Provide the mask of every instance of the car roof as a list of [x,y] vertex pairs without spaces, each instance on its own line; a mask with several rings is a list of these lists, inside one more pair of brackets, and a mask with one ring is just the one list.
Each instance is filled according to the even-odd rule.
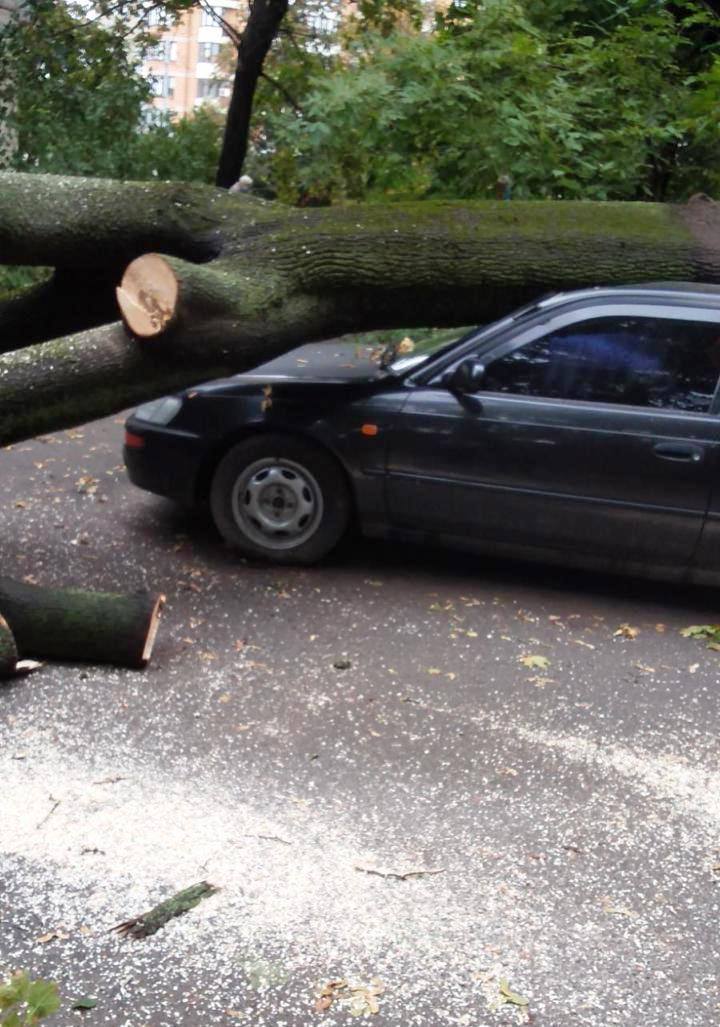
[[720,309],[720,284],[667,281],[663,282],[640,283],[620,286],[601,286],[572,291],[555,293],[544,296],[537,301],[536,306],[539,310],[580,302],[601,302],[607,300],[622,300],[678,303],[684,305],[693,305],[708,306]]

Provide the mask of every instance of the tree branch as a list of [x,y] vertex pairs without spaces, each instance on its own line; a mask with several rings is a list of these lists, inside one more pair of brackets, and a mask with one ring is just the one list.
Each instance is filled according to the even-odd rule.
[[292,107],[297,114],[302,114],[303,110],[286,88],[279,82],[263,71],[260,76],[280,93]]

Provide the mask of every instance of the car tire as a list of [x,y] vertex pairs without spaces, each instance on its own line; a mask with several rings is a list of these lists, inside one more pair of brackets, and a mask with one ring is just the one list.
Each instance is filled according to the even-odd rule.
[[343,471],[330,454],[303,440],[281,435],[258,435],[236,444],[220,460],[213,477],[210,493],[210,503],[214,521],[224,540],[246,556],[279,564],[311,564],[320,560],[336,546],[348,527],[351,511],[350,491]]

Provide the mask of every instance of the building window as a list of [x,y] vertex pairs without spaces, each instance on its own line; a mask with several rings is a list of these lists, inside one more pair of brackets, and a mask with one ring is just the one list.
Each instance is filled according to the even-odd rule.
[[206,99],[217,98],[220,94],[220,82],[214,79],[197,79],[197,97]]
[[198,53],[198,61],[210,62],[215,60],[219,54],[220,50],[220,44],[217,42],[205,42],[199,44]]
[[219,7],[206,8],[205,6],[202,10],[201,19],[201,26],[219,25],[218,19],[223,17],[223,9]]
[[154,76],[152,80],[152,90],[155,97],[174,98],[174,78],[169,76]]
[[177,54],[177,43],[172,40],[160,40],[147,50],[146,55],[146,59],[168,62],[175,62]]
[[154,7],[149,11],[147,20],[148,26],[156,26],[165,25],[167,21],[167,16],[164,10],[159,7]]

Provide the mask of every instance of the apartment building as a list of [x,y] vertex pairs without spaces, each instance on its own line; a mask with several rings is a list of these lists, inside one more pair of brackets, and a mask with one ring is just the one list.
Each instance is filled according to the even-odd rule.
[[222,107],[227,105],[230,94],[230,82],[224,79],[216,63],[221,45],[229,41],[218,18],[225,20],[235,27],[239,27],[242,21],[245,5],[237,0],[213,0],[212,6],[192,6],[177,23],[166,28],[161,21],[162,13],[158,10],[151,11],[150,26],[157,26],[158,43],[146,56],[142,71],[153,81],[153,110],[166,112],[175,117],[190,113],[199,105],[208,102]]

